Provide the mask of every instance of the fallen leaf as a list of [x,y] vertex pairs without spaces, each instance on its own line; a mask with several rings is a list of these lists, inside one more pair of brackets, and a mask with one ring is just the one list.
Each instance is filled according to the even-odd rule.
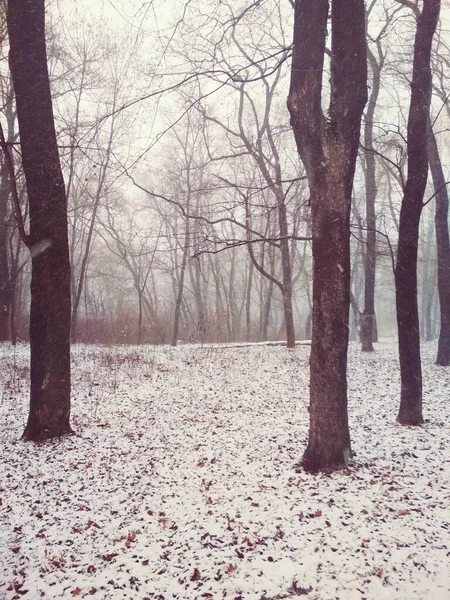
[[202,579],[200,572],[198,568],[196,568],[195,567],[194,572],[190,579],[192,581],[198,581]]

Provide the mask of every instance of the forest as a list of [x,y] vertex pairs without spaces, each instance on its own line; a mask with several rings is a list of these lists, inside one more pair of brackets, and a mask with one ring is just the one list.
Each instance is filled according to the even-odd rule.
[[79,0],[6,0],[0,3],[0,338],[0,530],[5,542],[0,564],[0,598],[82,597],[113,598],[276,600],[304,595],[313,599],[445,599],[450,595],[448,560],[450,457],[448,452],[450,337],[450,249],[448,224],[449,8],[447,0]]

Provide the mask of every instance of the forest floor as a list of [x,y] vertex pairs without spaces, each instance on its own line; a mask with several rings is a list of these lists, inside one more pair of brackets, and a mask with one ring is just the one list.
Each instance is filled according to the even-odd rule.
[[28,411],[28,347],[0,346],[0,599],[55,598],[222,600],[276,600],[300,597],[319,600],[442,600],[450,598],[450,371],[434,366],[435,344],[423,346],[425,426],[417,428],[400,427],[395,420],[399,399],[399,381],[396,343],[384,342],[371,354],[362,354],[356,344],[350,347],[349,376],[350,427],[355,458],[349,469],[335,474],[314,476],[295,471],[308,437],[308,345],[290,351],[278,346],[209,347],[75,347],[73,351],[73,395],[72,424],[78,435],[38,445],[19,441]]

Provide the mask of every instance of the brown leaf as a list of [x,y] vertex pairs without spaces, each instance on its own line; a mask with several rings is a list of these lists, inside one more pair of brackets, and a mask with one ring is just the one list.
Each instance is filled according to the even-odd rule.
[[303,595],[307,595],[311,592],[313,588],[311,586],[308,588],[304,588],[298,585],[297,581],[294,580],[292,584],[292,591],[298,596]]
[[125,546],[128,548],[129,548],[131,544],[136,538],[136,533],[133,531],[129,533],[125,542]]
[[198,581],[202,579],[200,572],[198,568],[196,568],[195,567],[194,572],[190,579],[192,581]]
[[227,568],[225,572],[228,574],[232,573],[233,572],[237,569],[237,566],[232,564],[230,564]]
[[78,587],[76,588],[75,589],[71,591],[71,595],[74,596],[79,596],[82,590],[80,590],[82,589]]
[[102,559],[109,562],[115,557],[119,555],[116,553],[110,553],[112,554],[108,554],[102,555]]

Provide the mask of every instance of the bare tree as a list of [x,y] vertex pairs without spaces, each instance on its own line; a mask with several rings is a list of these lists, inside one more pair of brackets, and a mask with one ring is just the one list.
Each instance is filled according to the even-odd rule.
[[7,23],[10,46],[10,67],[15,89],[23,167],[26,180],[30,215],[30,234],[24,238],[31,253],[32,268],[30,328],[31,356],[31,383],[30,410],[23,438],[34,441],[71,433],[70,420],[70,267],[69,263],[66,196],[58,152],[47,64],[45,28],[45,0],[16,0],[7,4]]
[[428,160],[436,197],[435,224],[437,252],[437,270],[440,312],[440,331],[436,364],[442,366],[450,366],[450,248],[448,218],[449,201],[446,181],[435,134],[430,119],[427,143]]
[[401,384],[401,399],[398,420],[402,425],[417,425],[423,423],[422,408],[422,378],[420,348],[420,337],[417,292],[417,263],[420,219],[428,174],[427,143],[429,112],[432,84],[432,78],[430,65],[431,55],[431,47],[440,12],[440,0],[424,0],[422,12],[417,16],[417,26],[414,47],[414,57],[407,134],[408,170],[400,214],[398,248],[395,278],[396,290],[397,321],[398,325]]
[[[386,57],[386,52],[383,48],[382,41],[388,32],[394,16],[402,7],[397,7],[390,13],[385,9],[385,22],[375,37],[367,36],[375,47],[368,46],[368,58],[371,76],[370,87],[370,94],[364,118],[364,173],[366,204],[366,242],[364,262],[364,309],[360,317],[361,325],[360,335],[362,351],[373,351],[373,344],[377,336],[377,329],[375,309],[375,289],[377,246],[376,200],[377,194],[376,163],[376,155],[374,151],[374,138],[375,116],[381,85],[381,75]],[[376,5],[376,1],[372,0],[369,7],[367,17],[369,18]]]
[[346,464],[352,456],[347,411],[347,384],[346,377],[350,291],[350,214],[352,187],[359,141],[362,114],[367,98],[367,75],[364,1],[360,0],[331,0],[331,29],[332,33],[330,66],[331,72],[329,113],[325,116],[322,110],[322,84],[327,33],[329,0],[295,0],[294,42],[291,81],[288,104],[298,151],[307,172],[311,194],[313,271],[313,324],[310,366],[311,374],[309,442],[302,461],[303,467],[309,471],[331,470]]

